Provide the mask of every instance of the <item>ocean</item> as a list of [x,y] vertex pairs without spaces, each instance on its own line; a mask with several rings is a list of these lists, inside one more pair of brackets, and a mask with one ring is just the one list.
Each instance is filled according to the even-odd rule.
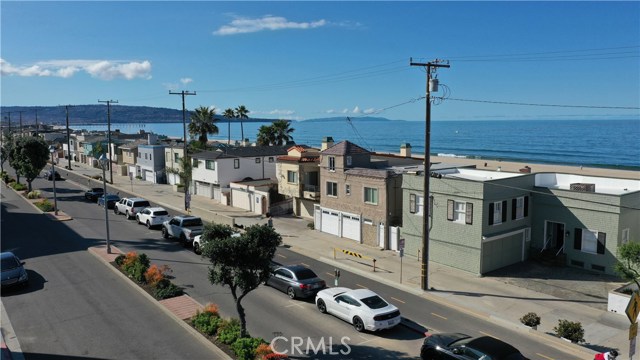
[[[510,161],[640,170],[640,120],[527,120],[501,121],[433,121],[431,125],[431,138],[430,153],[434,155]],[[424,154],[425,123],[418,121],[352,119],[352,121],[292,121],[294,142],[319,148],[323,137],[332,137],[336,143],[345,139],[371,151],[399,153],[401,143],[410,143],[413,154]],[[111,125],[112,131],[116,129],[126,133],[133,133],[143,130],[173,137],[182,137],[183,131],[182,123],[119,123]],[[259,127],[266,123],[244,122],[244,135],[254,142]],[[228,124],[218,122],[219,134],[208,137],[212,140],[228,140]],[[73,129],[106,130],[106,125],[71,125]],[[231,139],[241,139],[241,132],[239,123],[231,123]]]

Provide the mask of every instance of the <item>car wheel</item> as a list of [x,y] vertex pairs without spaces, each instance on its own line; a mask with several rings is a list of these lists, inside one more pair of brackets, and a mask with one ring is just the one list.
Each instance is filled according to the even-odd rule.
[[131,217],[129,212],[127,210],[125,214],[126,218],[126,219],[130,219]]
[[183,234],[181,234],[180,239],[181,244],[186,248],[188,245],[188,243],[185,235]]
[[169,235],[166,228],[164,226],[162,229],[162,237],[166,239],[170,238],[169,237]]
[[365,327],[364,328],[364,324],[361,318],[357,316],[353,318],[353,325],[355,330],[359,332],[363,332]]
[[290,299],[295,299],[296,297],[295,290],[291,287],[290,286],[287,290],[287,295],[288,295]]
[[200,255],[201,251],[200,253],[200,248],[198,244],[196,243],[194,243],[193,248],[194,253]]
[[421,360],[437,360],[438,358],[438,353],[436,350],[432,349],[426,349],[428,350],[424,350],[421,354]]
[[317,307],[320,312],[324,314],[327,312],[326,306],[325,302],[321,299],[320,298],[317,302]]
[[147,228],[151,229],[149,228],[151,228],[151,224],[150,221],[147,220],[146,224]]

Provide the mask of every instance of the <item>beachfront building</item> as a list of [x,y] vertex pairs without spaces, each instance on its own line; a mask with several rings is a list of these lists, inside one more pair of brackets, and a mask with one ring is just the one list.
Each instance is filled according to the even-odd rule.
[[192,155],[192,193],[197,196],[201,196],[218,201],[223,204],[230,205],[230,183],[238,181],[269,179],[276,180],[276,157],[287,154],[285,146],[233,146],[220,150],[199,152]]
[[[432,164],[430,183],[431,197],[430,208],[429,257],[432,261],[480,275],[532,258],[550,258],[559,263],[612,275],[618,246],[637,237],[640,230],[637,220],[640,216],[640,181],[551,173],[524,174],[472,169],[435,169]],[[403,182],[403,224],[400,235],[405,239],[405,255],[418,257],[422,248],[422,229],[424,210],[423,187],[424,175],[420,173],[405,175]]]
[[287,151],[287,155],[277,157],[276,162],[276,176],[278,183],[278,192],[283,195],[292,199],[293,215],[305,218],[312,219],[314,206],[318,204],[320,200],[319,171],[320,149],[309,147],[305,145],[297,145],[290,147]]

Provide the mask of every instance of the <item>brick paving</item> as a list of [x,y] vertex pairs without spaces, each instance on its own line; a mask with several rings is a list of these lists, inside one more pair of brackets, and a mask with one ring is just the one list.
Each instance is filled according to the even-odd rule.
[[162,300],[161,299],[160,303],[171,312],[181,319],[185,320],[190,318],[203,309],[203,306],[196,301],[188,295],[183,295],[178,297]]

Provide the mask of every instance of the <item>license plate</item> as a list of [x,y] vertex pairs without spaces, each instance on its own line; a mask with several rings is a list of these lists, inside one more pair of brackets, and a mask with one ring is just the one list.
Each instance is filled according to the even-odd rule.
[[386,323],[388,323],[388,325],[394,325],[396,322],[396,320],[390,320]]

